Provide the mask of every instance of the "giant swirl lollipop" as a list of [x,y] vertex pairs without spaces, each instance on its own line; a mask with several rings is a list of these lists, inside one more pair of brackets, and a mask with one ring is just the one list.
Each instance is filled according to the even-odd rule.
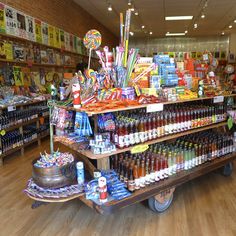
[[94,50],[98,48],[101,44],[102,37],[101,36],[100,32],[94,29],[93,29],[89,31],[88,31],[85,36],[83,40],[84,45],[88,50],[89,48],[89,56],[88,69],[90,69],[91,54],[92,50]]

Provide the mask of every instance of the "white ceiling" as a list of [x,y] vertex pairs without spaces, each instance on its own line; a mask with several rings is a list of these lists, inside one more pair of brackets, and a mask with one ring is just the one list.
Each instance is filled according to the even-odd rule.
[[[188,29],[188,36],[199,36],[220,35],[223,30],[227,34],[232,32],[236,33],[236,23],[232,23],[236,18],[236,0],[208,0],[208,5],[205,11],[206,19],[200,19],[201,12],[206,0],[133,0],[134,5],[140,15],[136,16],[132,13],[131,22],[131,29],[134,33],[134,37],[164,37],[167,32],[173,33],[174,32],[183,32]],[[79,5],[88,12],[102,24],[108,28],[112,32],[119,37],[119,13],[121,12],[125,13],[128,7],[127,0],[73,0]],[[180,15],[192,15],[195,17],[190,21],[164,21],[165,16],[176,16]],[[108,2],[112,4],[113,10],[112,12],[107,11]],[[198,29],[193,29],[193,24],[197,21],[198,25]],[[231,29],[227,28],[231,22],[234,27]],[[141,28],[142,24],[147,27],[143,30]],[[149,31],[153,32],[152,36],[149,35]]]

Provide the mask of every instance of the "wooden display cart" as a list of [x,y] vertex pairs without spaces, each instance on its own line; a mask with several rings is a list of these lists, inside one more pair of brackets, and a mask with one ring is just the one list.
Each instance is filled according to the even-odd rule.
[[[222,167],[224,168],[223,174],[227,176],[232,173],[232,161],[236,158],[236,154],[233,153],[200,165],[189,170],[182,171],[166,179],[152,184],[134,192],[130,197],[117,201],[111,201],[100,205],[90,200],[87,200],[84,194],[81,194],[78,198],[87,205],[102,214],[113,213],[117,210],[128,206],[148,199],[150,209],[156,212],[163,212],[170,206],[173,199],[173,194],[176,187],[184,183]],[[126,152],[131,150],[133,147],[124,148],[108,154],[95,155],[89,150],[79,150],[77,144],[69,144],[56,139],[56,141],[70,149],[73,155],[74,155],[84,162],[85,168],[87,170],[92,174],[95,169],[110,169],[109,157],[115,154]],[[158,143],[169,140],[172,140],[186,135],[212,129],[223,128],[227,125],[227,121],[201,127],[155,139],[144,143],[148,145]],[[136,109],[142,108],[146,108],[150,105],[142,105],[138,106],[134,106],[116,110],[105,110],[101,112],[88,112],[88,116],[94,116],[94,133],[97,133],[97,115],[102,113]],[[207,100],[221,101],[221,99],[214,97],[208,97],[206,98],[202,98],[189,100],[185,100],[173,102],[164,102],[163,105],[174,104],[196,101]],[[67,110],[80,111],[79,109],[75,109],[71,107],[57,106]],[[91,160],[97,160],[97,166],[95,167]],[[234,97],[235,95],[228,95],[224,97]],[[41,201],[43,200],[33,198],[34,200]]]

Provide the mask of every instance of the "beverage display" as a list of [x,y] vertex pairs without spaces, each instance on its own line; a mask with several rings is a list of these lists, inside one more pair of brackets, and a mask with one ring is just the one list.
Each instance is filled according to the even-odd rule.
[[168,135],[204,126],[219,122],[226,120],[226,109],[224,105],[180,105],[170,106],[162,112],[147,113],[141,109],[136,112],[121,112],[116,118],[116,127],[114,136],[113,141],[117,147],[122,148],[134,145],[134,144],[143,143],[147,141]]
[[19,131],[11,131],[13,132],[9,132],[3,136],[1,136],[1,149],[2,153],[6,152],[12,149],[20,146],[23,145],[23,138]]
[[22,110],[18,110],[10,112],[4,111],[0,116],[0,129],[4,129],[14,125],[20,124],[23,122],[25,122],[36,118],[40,116],[40,115],[44,115],[48,114],[48,107],[46,106],[36,106],[34,107],[29,107],[28,109]]
[[139,189],[158,181],[163,180],[184,170],[189,170],[206,162],[212,161],[216,159],[231,153],[234,151],[234,146],[233,137],[226,134],[222,134],[214,132],[201,132],[203,133],[194,134],[178,139],[173,143],[164,143],[151,145],[147,151],[137,154],[124,153],[112,156],[111,159],[111,169],[114,169],[118,174],[121,180],[131,192]]

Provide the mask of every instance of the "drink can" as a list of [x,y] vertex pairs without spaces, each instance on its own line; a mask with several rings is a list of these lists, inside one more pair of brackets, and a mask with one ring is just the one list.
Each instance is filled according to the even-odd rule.
[[85,181],[84,176],[84,166],[83,162],[77,162],[76,166],[77,172],[77,181],[79,185],[85,184],[84,183],[84,179]]

